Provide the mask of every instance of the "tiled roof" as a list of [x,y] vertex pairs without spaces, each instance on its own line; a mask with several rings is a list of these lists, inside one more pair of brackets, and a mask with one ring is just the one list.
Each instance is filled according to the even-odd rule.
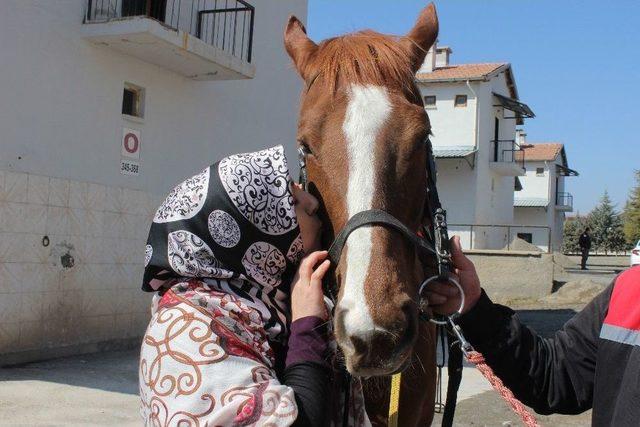
[[[525,161],[554,161],[561,151],[564,145],[560,143],[528,143],[520,146],[523,149]],[[522,158],[522,153],[517,151],[516,156],[517,160]]]
[[467,156],[478,150],[473,146],[443,146],[439,147],[435,146],[433,149],[433,153],[436,158],[462,158]]
[[547,207],[549,204],[549,200],[542,198],[515,198],[514,201],[514,207]]
[[415,76],[419,82],[448,81],[457,80],[472,80],[483,79],[500,68],[508,65],[508,63],[480,63],[476,64],[467,64],[451,65],[444,67],[439,67],[428,73],[419,73]]

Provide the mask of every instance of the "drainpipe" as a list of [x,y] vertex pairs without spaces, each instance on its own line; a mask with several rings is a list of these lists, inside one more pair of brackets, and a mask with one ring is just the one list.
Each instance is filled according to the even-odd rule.
[[[474,166],[478,163],[479,143],[478,126],[479,109],[478,98],[476,93],[473,89],[471,85],[469,80],[466,80],[466,85],[473,95],[475,102],[475,111],[474,134],[475,139],[474,143],[476,148],[476,152],[474,154],[475,157]],[[474,239],[473,232],[473,227],[471,227],[470,238],[470,249],[474,249],[473,244]],[[474,211],[474,220],[476,214]]]
[[478,122],[479,112],[478,98],[476,93],[473,89],[471,85],[469,80],[466,80],[466,85],[472,93],[474,97],[475,101],[475,120],[474,127],[475,145],[477,150],[479,150]]

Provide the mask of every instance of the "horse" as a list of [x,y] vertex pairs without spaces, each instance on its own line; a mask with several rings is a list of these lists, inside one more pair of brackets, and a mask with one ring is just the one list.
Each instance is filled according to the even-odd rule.
[[[306,167],[310,191],[321,200],[320,215],[324,225],[323,234],[326,243],[331,241],[352,216],[361,211],[376,209],[388,212],[412,230],[419,230],[425,219],[426,178],[425,167],[429,153],[427,139],[432,129],[415,81],[415,74],[438,35],[438,21],[434,4],[429,4],[419,15],[414,26],[405,36],[397,37],[366,30],[327,39],[317,44],[308,37],[304,25],[294,16],[289,17],[284,36],[285,47],[305,85],[301,97],[296,141],[306,154]],[[337,343],[343,355],[346,368],[352,376],[371,378],[365,382],[365,402],[368,415],[374,425],[386,425],[389,406],[390,374],[402,371],[398,426],[429,425],[433,419],[436,377],[435,354],[435,329],[430,323],[419,321],[418,287],[428,273],[433,273],[433,263],[425,263],[415,248],[400,235],[387,227],[369,226],[358,228],[349,236],[332,276],[338,290],[333,318]]]

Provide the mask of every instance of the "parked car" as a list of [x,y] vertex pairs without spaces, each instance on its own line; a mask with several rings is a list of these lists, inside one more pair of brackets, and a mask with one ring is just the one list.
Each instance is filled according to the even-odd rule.
[[631,266],[640,265],[640,242],[639,240],[636,246],[632,251],[630,262]]

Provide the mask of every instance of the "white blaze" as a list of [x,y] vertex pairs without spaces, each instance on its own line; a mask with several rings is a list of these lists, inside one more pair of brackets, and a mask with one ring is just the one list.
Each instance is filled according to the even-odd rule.
[[[375,188],[375,142],[392,109],[386,90],[382,87],[353,85],[349,94],[349,100],[343,125],[343,131],[346,137],[349,172],[347,195],[348,216],[350,217],[359,212],[371,209]],[[342,309],[348,310],[344,320],[346,336],[356,336],[365,334],[376,328],[365,299],[365,282],[369,268],[372,245],[372,229],[366,226],[354,231],[348,239],[346,246],[346,272],[342,299],[339,304]]]

